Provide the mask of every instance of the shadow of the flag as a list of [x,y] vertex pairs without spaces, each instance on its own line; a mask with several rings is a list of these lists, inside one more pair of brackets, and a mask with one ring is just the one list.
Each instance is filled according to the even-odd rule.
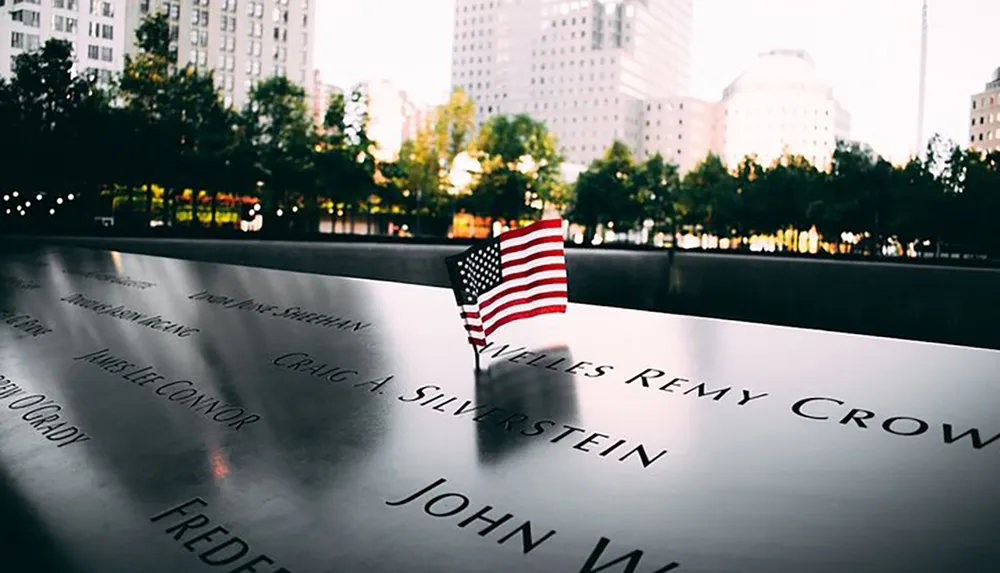
[[[573,424],[578,417],[579,409],[575,377],[565,373],[534,366],[500,360],[492,363],[485,369],[476,373],[475,405],[501,409],[508,414],[522,414],[528,418],[520,428],[530,428],[535,421],[550,420],[559,424]],[[477,451],[480,463],[496,464],[533,443],[539,443],[537,439],[530,439],[495,424],[476,424]],[[573,364],[571,350],[566,344],[530,350],[537,355],[545,354],[544,363],[551,364],[561,358],[568,364]]]

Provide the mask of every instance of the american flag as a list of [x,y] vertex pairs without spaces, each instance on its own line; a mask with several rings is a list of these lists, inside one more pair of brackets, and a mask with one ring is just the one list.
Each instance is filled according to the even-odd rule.
[[511,230],[473,246],[464,252],[446,259],[452,286],[468,335],[469,342],[476,346],[486,345],[491,334],[504,325],[519,320],[550,313],[565,313],[567,303],[567,283],[562,223],[561,219],[546,219],[522,228]]

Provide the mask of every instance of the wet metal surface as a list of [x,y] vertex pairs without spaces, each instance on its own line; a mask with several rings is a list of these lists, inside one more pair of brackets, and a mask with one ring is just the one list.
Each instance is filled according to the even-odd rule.
[[1000,563],[1000,352],[572,304],[567,315],[512,325],[486,353],[490,372],[478,374],[450,293],[445,289],[79,249],[53,248],[6,253],[0,263],[0,541],[10,571],[107,572],[289,571],[592,572],[996,572]]

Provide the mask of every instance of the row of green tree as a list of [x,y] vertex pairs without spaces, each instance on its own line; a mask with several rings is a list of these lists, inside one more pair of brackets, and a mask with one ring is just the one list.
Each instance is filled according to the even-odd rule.
[[859,144],[838,143],[830,170],[822,170],[793,155],[765,167],[749,157],[731,169],[712,154],[685,175],[658,154],[641,160],[616,141],[570,185],[564,183],[557,141],[542,123],[526,115],[493,117],[476,131],[474,104],[460,89],[430,116],[392,162],[377,161],[377,144],[368,137],[363,91],[332,96],[322,126],[314,126],[303,89],[280,76],[255,84],[242,110],[224,106],[212,74],[174,62],[166,18],[159,14],[143,21],[137,32],[138,54],[127,56],[124,71],[107,86],[75,72],[71,45],[50,39],[40,50],[17,56],[12,81],[0,81],[0,124],[8,137],[0,138],[0,191],[53,196],[70,192],[91,200],[82,203],[98,210],[100,193],[117,195],[120,212],[146,224],[155,217],[173,225],[185,209],[192,224],[216,224],[218,211],[252,198],[268,218],[266,228],[283,225],[314,232],[324,211],[336,210],[347,215],[382,213],[402,223],[425,222],[423,232],[443,235],[457,210],[508,221],[537,219],[547,207],[557,209],[592,234],[602,226],[625,232],[650,224],[669,235],[684,229],[740,237],[814,227],[831,240],[846,232],[911,241],[924,239],[966,250],[1000,252],[992,223],[1000,205],[1000,154],[981,155],[935,138],[924,158],[896,167]]
[[814,227],[829,242],[838,242],[845,233],[872,237],[868,249],[891,237],[901,244],[930,241],[934,246],[971,254],[1000,254],[1000,233],[996,232],[1000,206],[1000,153],[982,154],[933,137],[922,159],[915,157],[902,166],[895,166],[859,143],[838,142],[829,169],[819,169],[800,156],[788,155],[765,167],[749,156],[732,170],[716,155],[710,155],[682,177],[676,167],[657,155],[638,163],[625,145],[616,142],[577,179],[568,217],[593,229],[600,223],[612,223],[614,230],[634,230],[649,220],[660,230],[672,234],[682,230],[696,230],[724,237],[747,237],[757,234],[771,235],[786,229],[806,230]]

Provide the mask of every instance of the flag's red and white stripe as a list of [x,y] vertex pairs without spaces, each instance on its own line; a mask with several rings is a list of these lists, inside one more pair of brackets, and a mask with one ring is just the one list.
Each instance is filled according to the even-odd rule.
[[462,306],[462,316],[465,320],[470,342],[475,345],[485,345],[488,337],[498,328],[515,321],[545,314],[565,312],[567,303],[567,282],[562,221],[557,219],[539,221],[525,228],[510,230],[499,237],[502,281],[497,287],[479,295],[478,304]]

